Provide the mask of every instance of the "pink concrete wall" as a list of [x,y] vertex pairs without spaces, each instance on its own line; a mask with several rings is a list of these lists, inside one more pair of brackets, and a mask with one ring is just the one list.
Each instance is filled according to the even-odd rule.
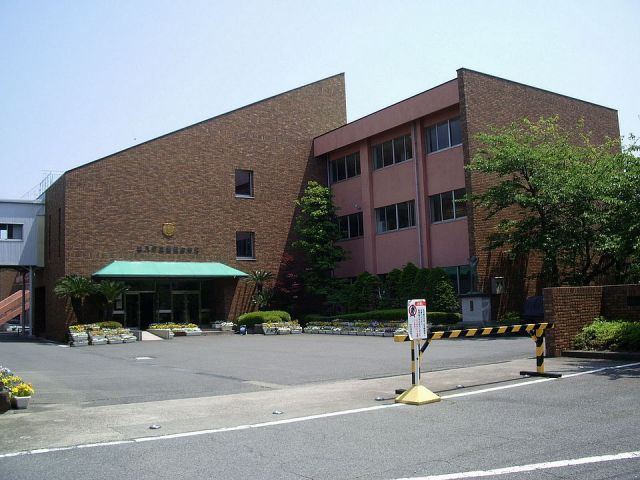
[[443,192],[465,187],[464,155],[462,145],[459,145],[454,147],[427,155],[426,162],[427,196]]
[[333,194],[333,200],[334,204],[338,210],[336,215],[341,216],[356,213],[362,209],[362,179],[360,175],[334,184],[331,186]]
[[469,254],[468,226],[467,218],[443,223],[430,225],[431,254],[430,263],[430,267],[464,265],[468,264]]
[[409,262],[416,264],[418,263],[418,237],[416,228],[410,228],[408,229],[376,235],[377,269],[374,273],[381,274],[386,273],[395,268],[400,268]]
[[349,259],[339,264],[335,270],[335,275],[340,278],[354,277],[367,270],[365,267],[364,242],[364,238],[353,239],[341,241],[336,244],[346,250],[349,257]]
[[318,156],[335,150],[373,136],[446,108],[459,102],[458,85],[457,78],[364,117],[318,137],[314,139],[314,155]]
[[373,171],[372,175],[373,185],[373,207],[376,208],[388,205],[415,199],[415,165],[414,160],[409,160],[404,162]]

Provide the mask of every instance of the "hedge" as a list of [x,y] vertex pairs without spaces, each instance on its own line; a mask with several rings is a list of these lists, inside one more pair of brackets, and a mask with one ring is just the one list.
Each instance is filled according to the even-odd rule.
[[[334,320],[349,321],[355,322],[358,321],[395,321],[399,322],[406,321],[407,317],[407,310],[403,308],[398,309],[376,310],[367,312],[338,315],[330,317],[313,314],[306,315],[304,319],[304,323],[315,322],[329,322]],[[442,312],[427,312],[428,319],[429,323],[442,325],[449,324],[454,324],[462,321],[462,316],[460,313]]]
[[602,318],[597,318],[594,322],[586,326],[576,336],[574,340],[574,347],[578,349],[585,350],[631,351],[640,352],[640,322],[635,322],[619,320],[614,320],[608,321]]
[[236,323],[239,325],[244,325],[248,328],[254,327],[257,324],[266,323],[291,322],[291,317],[288,312],[275,310],[273,311],[259,311],[246,313],[238,317]]

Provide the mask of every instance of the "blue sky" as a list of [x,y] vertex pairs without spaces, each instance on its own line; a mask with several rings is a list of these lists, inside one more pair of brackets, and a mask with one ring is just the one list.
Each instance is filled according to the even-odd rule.
[[348,120],[353,120],[455,77],[457,68],[466,67],[618,109],[622,134],[640,134],[640,2],[632,0],[590,1],[395,1],[179,1],[149,0],[35,1],[3,0],[0,11],[0,198],[19,198],[42,180],[44,171],[64,171],[144,141],[272,95],[342,72],[346,74]]

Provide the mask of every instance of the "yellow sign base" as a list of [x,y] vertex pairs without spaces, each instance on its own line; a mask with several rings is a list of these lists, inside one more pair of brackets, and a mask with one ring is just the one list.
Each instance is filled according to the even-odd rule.
[[396,396],[395,403],[402,403],[414,405],[420,405],[437,402],[441,400],[440,397],[422,385],[415,385],[397,397]]

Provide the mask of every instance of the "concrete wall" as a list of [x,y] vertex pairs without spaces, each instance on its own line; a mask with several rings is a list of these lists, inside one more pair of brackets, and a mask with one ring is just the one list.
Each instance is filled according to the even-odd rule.
[[612,285],[608,286],[570,287],[545,288],[543,291],[544,299],[544,322],[555,322],[555,328],[548,331],[546,335],[546,348],[548,356],[559,356],[563,351],[572,349],[575,336],[582,328],[593,321],[595,317],[603,316],[609,319],[620,319],[640,321],[640,306],[629,305],[628,297],[636,297],[640,300],[640,285]]

